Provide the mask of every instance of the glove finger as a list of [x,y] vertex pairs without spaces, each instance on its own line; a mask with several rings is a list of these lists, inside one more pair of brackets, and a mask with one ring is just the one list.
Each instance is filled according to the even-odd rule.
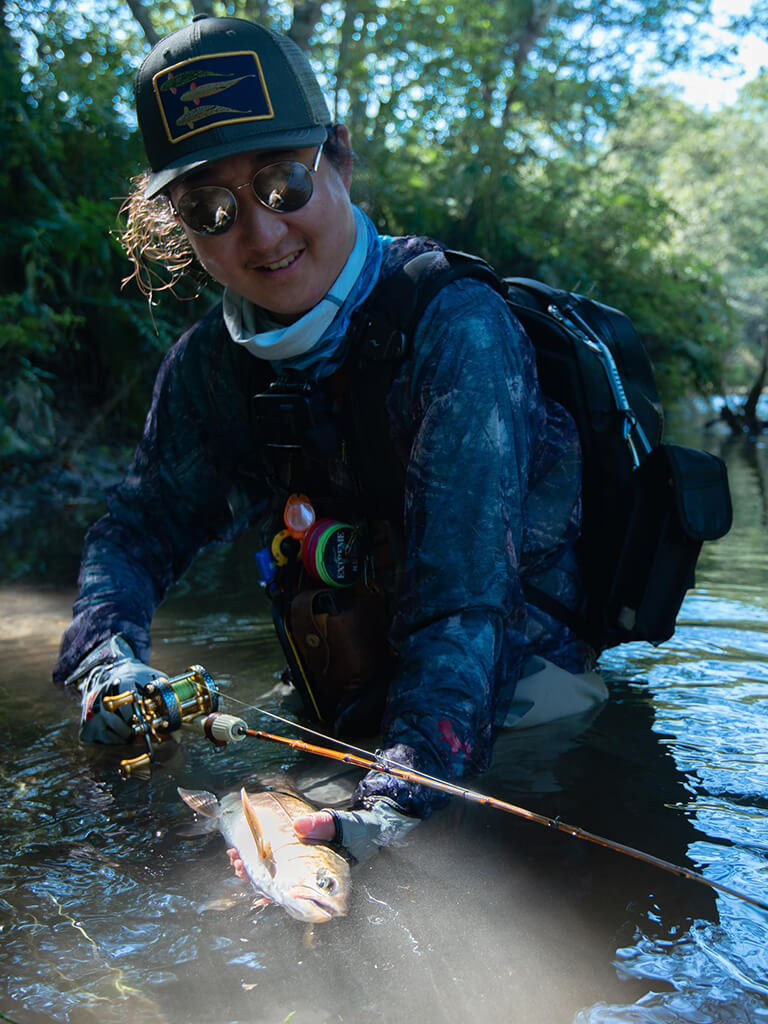
[[109,712],[100,707],[97,712],[81,724],[79,736],[82,741],[91,743],[108,744],[123,744],[130,741],[134,735],[129,723],[119,713]]

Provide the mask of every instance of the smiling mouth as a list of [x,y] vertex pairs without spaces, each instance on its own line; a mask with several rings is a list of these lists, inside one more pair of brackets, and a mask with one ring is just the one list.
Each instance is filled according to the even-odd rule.
[[283,269],[294,263],[302,253],[301,250],[292,253],[284,258],[273,263],[264,264],[259,268],[271,272]]

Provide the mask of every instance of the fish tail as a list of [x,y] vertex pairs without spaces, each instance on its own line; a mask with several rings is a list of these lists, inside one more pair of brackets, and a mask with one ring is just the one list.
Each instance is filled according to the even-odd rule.
[[191,791],[178,787],[177,791],[184,802],[197,813],[209,818],[213,818],[218,819],[221,815],[221,808],[219,803],[215,796],[209,792],[205,791]]

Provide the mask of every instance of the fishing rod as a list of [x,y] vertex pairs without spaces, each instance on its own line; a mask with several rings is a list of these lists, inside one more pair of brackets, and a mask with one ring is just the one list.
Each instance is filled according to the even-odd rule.
[[[673,874],[735,897],[768,912],[768,903],[687,868],[565,822],[433,776],[323,734],[262,708],[247,705],[217,690],[211,676],[200,666],[192,666],[186,674],[170,680],[156,680],[153,689],[144,697],[130,696],[134,703],[134,734],[147,740],[147,753],[120,763],[127,775],[140,766],[147,765],[155,758],[149,736],[159,742],[168,738],[170,733],[184,725],[196,725],[216,747],[251,738],[281,745],[371,771],[379,772],[519,817],[638,860]],[[335,750],[326,746],[250,728],[242,718],[218,711],[219,696],[326,741],[330,739],[346,750]]]
[[367,758],[352,753],[333,750],[328,748],[246,727],[244,736],[285,745],[297,750],[331,759],[423,785],[483,806],[491,807],[631,857],[676,875],[705,885],[736,897],[764,910],[768,910],[768,903],[724,884],[710,879],[692,870],[565,822],[558,817],[552,818],[500,799],[400,766],[383,758]]
[[[334,738],[333,742],[346,748],[342,751],[265,731],[249,728],[243,720],[223,713],[217,713],[208,717],[213,720],[206,728],[214,739],[213,730],[236,741],[247,737],[283,745],[302,752],[320,756],[354,766],[383,773],[407,781],[416,783],[468,801],[499,810],[631,857],[671,873],[736,897],[764,910],[768,910],[768,903],[724,884],[710,879],[692,870],[565,822],[558,817],[552,818],[489,795],[475,791],[408,767],[380,755],[375,755]],[[262,708],[252,706],[252,710],[327,740],[321,733]],[[225,699],[240,703],[227,695],[221,694]]]

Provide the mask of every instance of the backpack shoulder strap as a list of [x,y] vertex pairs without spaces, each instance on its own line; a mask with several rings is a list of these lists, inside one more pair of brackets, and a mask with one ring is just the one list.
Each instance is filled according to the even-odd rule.
[[484,260],[470,254],[446,249],[430,249],[408,259],[393,271],[380,279],[362,308],[358,322],[361,333],[359,353],[363,361],[399,360],[403,357],[427,307],[440,291],[455,280],[470,277],[485,282],[502,295],[507,294],[504,283]]
[[436,247],[434,242],[432,247],[404,260],[390,272],[385,272],[356,316],[356,335],[347,369],[345,388],[345,433],[350,454],[363,488],[369,516],[389,519],[396,526],[402,525],[405,466],[394,450],[386,399],[400,365],[410,350],[417,327],[428,305],[442,289],[455,280],[469,276],[484,281],[504,295],[504,285],[487,263],[477,257]]

